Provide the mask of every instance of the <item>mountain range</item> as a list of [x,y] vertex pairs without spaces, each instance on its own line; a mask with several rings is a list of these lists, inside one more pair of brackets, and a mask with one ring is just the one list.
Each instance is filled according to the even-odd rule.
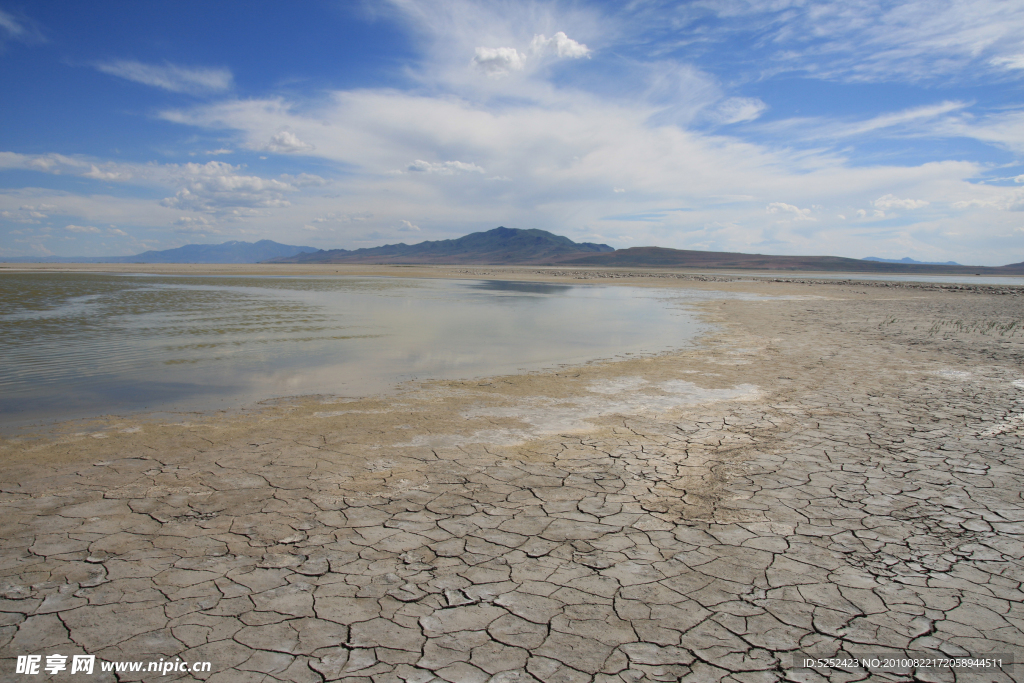
[[313,247],[286,245],[269,240],[261,240],[254,243],[239,241],[230,241],[219,244],[191,244],[169,250],[147,251],[136,255],[103,257],[24,257],[8,258],[0,257],[0,262],[67,263],[168,263],[236,264],[257,263],[280,257],[289,256],[304,252],[314,252],[318,250]]
[[782,271],[815,271],[877,273],[1024,275],[1024,262],[997,267],[965,266],[950,262],[938,264],[918,262],[908,257],[898,260],[877,258],[857,259],[829,256],[788,256],[672,249],[659,247],[635,247],[617,250],[606,244],[579,243],[543,230],[499,228],[473,233],[456,239],[427,241],[411,245],[402,243],[352,250],[318,250],[312,247],[287,245],[267,240],[255,242],[231,241],[216,245],[194,244],[162,251],[149,251],[132,256],[104,257],[28,257],[0,259],[9,262],[90,263],[214,263],[385,264],[542,265],[570,267],[676,268]]
[[578,243],[542,230],[523,230],[500,227],[489,231],[475,233],[453,240],[428,241],[413,245],[400,244],[349,251],[342,249],[299,254],[269,261],[275,263],[446,264],[507,265],[515,264],[532,265],[645,268],[679,268],[886,273],[1024,274],[1024,263],[996,268],[866,260],[829,256],[786,256],[670,249],[658,247],[638,247],[616,250],[605,244]]

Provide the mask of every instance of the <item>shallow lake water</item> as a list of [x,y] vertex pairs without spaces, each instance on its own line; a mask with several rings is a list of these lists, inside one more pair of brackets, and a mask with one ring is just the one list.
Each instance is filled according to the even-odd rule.
[[684,304],[724,294],[613,286],[355,277],[235,277],[41,273],[0,274],[0,429],[45,421],[112,414],[232,408],[270,398],[301,395],[360,396],[383,391],[404,380],[477,377],[548,368],[629,354],[657,353],[685,346],[706,328]]

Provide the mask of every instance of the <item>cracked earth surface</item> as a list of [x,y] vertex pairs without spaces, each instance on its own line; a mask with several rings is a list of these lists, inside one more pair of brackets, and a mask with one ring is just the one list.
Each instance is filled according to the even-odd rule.
[[[306,399],[229,417],[197,416],[179,424],[118,417],[37,439],[4,440],[0,495],[0,681],[33,679],[13,672],[17,654],[87,653],[106,660],[212,661],[211,682],[437,682],[848,681],[1024,681],[1024,667],[1003,671],[796,669],[794,654],[1024,655],[1024,471],[1024,337],[1012,333],[1022,314],[1018,296],[759,284],[760,292],[806,295],[785,300],[710,302],[703,315],[722,326],[699,347],[661,356],[482,381],[430,383],[387,397],[347,400]],[[118,680],[153,679],[125,672]],[[88,680],[115,680],[98,672]]]

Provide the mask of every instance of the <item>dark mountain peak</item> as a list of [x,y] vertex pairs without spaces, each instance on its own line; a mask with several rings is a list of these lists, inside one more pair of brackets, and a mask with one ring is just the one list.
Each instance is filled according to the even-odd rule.
[[317,263],[466,263],[485,264],[540,263],[570,255],[610,252],[613,248],[605,244],[576,243],[566,237],[537,229],[520,229],[500,226],[491,230],[473,233],[456,239],[426,241],[412,245],[401,243],[354,250],[335,250],[275,259],[272,262]]

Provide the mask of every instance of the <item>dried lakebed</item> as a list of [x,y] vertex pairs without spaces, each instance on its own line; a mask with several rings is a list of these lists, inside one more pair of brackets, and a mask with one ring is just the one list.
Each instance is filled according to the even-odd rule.
[[[782,300],[716,300],[702,304],[706,320],[722,326],[721,334],[690,350],[663,356],[470,382],[436,382],[414,387],[390,400],[300,401],[228,418],[200,417],[182,424],[112,420],[44,440],[2,442],[1,680],[27,680],[13,669],[17,654],[91,654],[103,660],[212,662],[195,680],[256,682],[601,681],[1007,681],[1024,679],[1022,665],[989,671],[879,667],[800,668],[799,652],[811,655],[1024,656],[1023,338],[1019,297],[856,286],[736,283],[752,292],[809,296]],[[154,675],[121,673],[118,680],[151,679]],[[97,671],[89,680],[115,680]]]

